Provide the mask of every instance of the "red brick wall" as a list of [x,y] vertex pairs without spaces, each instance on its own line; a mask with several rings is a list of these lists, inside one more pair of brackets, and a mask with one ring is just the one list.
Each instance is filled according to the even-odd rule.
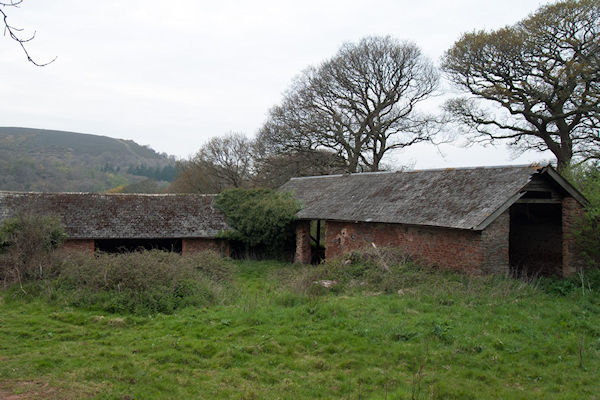
[[311,261],[311,256],[310,233],[310,221],[298,221],[296,227],[296,251],[294,257],[294,263],[309,264]]
[[584,207],[572,197],[565,197],[562,202],[562,226],[563,240],[562,244],[563,256],[562,273],[564,277],[571,275],[585,266],[585,263],[582,256],[577,252],[574,234],[574,230],[578,220],[584,214]]
[[95,250],[94,239],[66,239],[60,248],[60,251],[67,252],[77,252],[93,254]]
[[[326,221],[326,258],[331,258],[347,252],[368,246],[373,242],[378,246],[393,246],[398,247],[418,261],[428,264],[474,273],[480,272],[485,259],[482,243],[482,237],[480,232],[474,231],[432,227],[418,227],[396,224],[370,223],[353,223]],[[496,258],[503,252],[498,249],[498,252],[488,258],[497,262]],[[508,262],[508,256],[506,256],[506,265]]]
[[190,253],[211,250],[218,252],[227,257],[230,255],[230,248],[229,241],[222,239],[214,239],[196,238],[191,239],[182,239],[182,254],[188,254]]
[[481,232],[481,241],[484,258],[481,270],[486,273],[490,273],[509,274],[509,244],[510,222],[510,212],[507,210],[490,224],[486,229]]

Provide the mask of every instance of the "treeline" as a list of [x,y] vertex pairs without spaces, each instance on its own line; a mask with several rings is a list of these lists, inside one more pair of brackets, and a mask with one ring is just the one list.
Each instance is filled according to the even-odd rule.
[[[171,182],[175,179],[177,172],[175,165],[153,166],[148,166],[144,163],[137,165],[129,165],[126,171],[128,174],[146,177],[153,180]],[[103,172],[117,173],[121,172],[121,167],[117,165],[117,166],[107,162],[99,169]]]
[[[356,43],[345,43],[333,57],[303,71],[284,94],[282,100],[269,111],[267,119],[253,140],[239,133],[211,139],[193,158],[178,163],[179,174],[169,190],[189,192],[218,192],[228,187],[259,186],[275,187],[294,176],[386,170],[390,152],[420,143],[441,143],[461,137],[469,143],[491,144],[508,143],[516,153],[529,150],[549,151],[555,156],[557,168],[564,173],[574,164],[600,159],[600,5],[597,0],[565,0],[543,6],[519,22],[494,31],[476,31],[463,34],[442,57],[439,70],[413,42],[399,41],[389,37],[367,37]],[[443,93],[440,82],[443,76],[450,82],[458,96],[448,99],[437,113],[424,113],[421,106],[424,101]]]
[[131,165],[127,168],[127,173],[138,176],[143,176],[157,181],[161,181],[172,182],[175,178],[177,174],[177,170],[175,165],[156,166],[152,167],[145,164],[135,166]]

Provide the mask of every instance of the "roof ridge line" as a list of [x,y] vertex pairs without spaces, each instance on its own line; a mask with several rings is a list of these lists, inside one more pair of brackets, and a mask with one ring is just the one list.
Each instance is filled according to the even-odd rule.
[[31,191],[18,191],[0,190],[0,195],[12,194],[13,195],[84,195],[107,196],[125,196],[148,197],[164,197],[187,196],[210,197],[214,197],[219,194],[188,193],[109,193],[87,192],[53,192]]
[[405,170],[387,171],[365,172],[339,174],[325,175],[321,175],[298,177],[293,177],[289,180],[296,180],[322,178],[326,178],[363,175],[378,175],[391,174],[404,173],[427,172],[449,171],[458,170],[490,169],[507,168],[533,168],[540,169],[552,164],[548,164],[533,163],[529,164],[502,165],[486,166],[458,167],[435,168],[427,169],[417,169]]

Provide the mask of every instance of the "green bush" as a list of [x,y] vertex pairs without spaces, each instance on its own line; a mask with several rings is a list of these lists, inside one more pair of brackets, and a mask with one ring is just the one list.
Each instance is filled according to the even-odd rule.
[[25,213],[20,213],[15,217],[6,219],[0,227],[0,277],[5,284],[17,281],[21,282],[26,280],[43,278],[46,272],[44,266],[47,262],[49,254],[65,240],[66,234],[59,218],[48,216]]
[[288,193],[283,193],[268,189],[230,189],[219,194],[216,200],[216,206],[225,213],[227,223],[231,226],[232,230],[222,233],[223,237],[243,243],[247,254],[250,249],[262,250],[267,256],[278,256],[286,249],[292,247],[294,240],[294,226],[295,216],[300,208],[299,203]]
[[600,293],[600,269],[595,268],[584,271],[580,271],[579,273],[567,278],[557,277],[542,277],[539,279],[538,286],[544,291],[549,294],[566,296],[572,294],[573,292],[594,293]]
[[578,221],[578,225],[576,229],[576,237],[580,250],[586,259],[589,265],[596,266],[600,266],[600,163],[596,162],[573,168],[565,173],[568,178],[582,193],[590,201],[587,206],[585,215]]
[[[121,254],[110,254],[100,253],[93,257],[81,254],[64,255],[56,260],[51,267],[55,277],[44,281],[33,282],[26,288],[31,297],[44,297],[49,300],[69,305],[118,313],[150,314],[159,313],[171,313],[177,309],[189,306],[208,306],[223,300],[232,275],[231,263],[212,251],[183,256],[173,253],[154,250]],[[20,295],[21,291],[13,290],[14,295]]]

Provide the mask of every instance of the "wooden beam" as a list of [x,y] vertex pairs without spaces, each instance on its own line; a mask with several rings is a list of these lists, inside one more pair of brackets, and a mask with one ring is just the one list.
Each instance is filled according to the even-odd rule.
[[562,201],[559,199],[545,199],[525,198],[526,199],[521,198],[514,203],[519,204],[562,204]]
[[499,216],[524,195],[525,191],[522,191],[512,196],[502,205],[495,211],[487,216],[483,222],[476,226],[470,229],[477,230],[482,230],[484,229]]

